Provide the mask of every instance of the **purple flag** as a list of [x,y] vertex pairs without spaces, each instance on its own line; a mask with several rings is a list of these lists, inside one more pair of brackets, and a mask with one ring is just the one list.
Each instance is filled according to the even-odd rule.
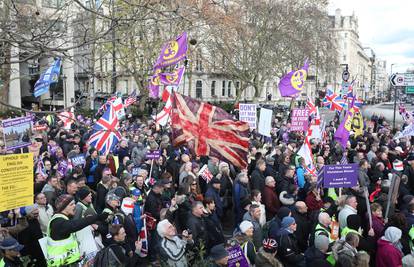
[[306,60],[303,67],[301,69],[294,71],[292,71],[287,74],[280,80],[279,84],[279,88],[281,96],[284,97],[292,96],[296,95],[302,91],[304,87],[304,82],[306,81],[308,69],[309,65],[307,60]]
[[178,86],[180,83],[182,79],[184,73],[185,67],[181,67],[176,69],[171,73],[160,73],[159,76],[159,82],[164,85],[173,85]]
[[184,32],[174,40],[170,41],[165,44],[164,45],[161,51],[160,55],[153,68],[155,69],[160,68],[166,67],[172,65],[173,65],[184,59],[185,59],[187,51],[187,34],[188,33]]
[[155,85],[150,82],[149,83],[149,97],[151,98],[155,98],[153,99],[159,98],[159,93],[160,87],[159,85]]
[[354,97],[348,110],[343,120],[336,131],[334,135],[334,139],[340,143],[341,143],[342,147],[346,148],[349,137],[349,133],[352,127],[352,123],[354,114],[355,114],[354,105],[355,97]]

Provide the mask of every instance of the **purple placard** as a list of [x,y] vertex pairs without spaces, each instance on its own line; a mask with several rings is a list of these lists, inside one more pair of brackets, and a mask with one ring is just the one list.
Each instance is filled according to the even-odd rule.
[[[2,121],[3,132],[4,138],[4,142],[7,150],[12,150],[32,145],[30,139],[31,134],[32,118],[29,116],[23,117],[12,119]],[[23,139],[24,139],[29,141],[23,141]]]
[[358,164],[345,164],[341,165],[324,165],[324,188],[348,188],[356,186],[358,181]]
[[295,108],[297,109],[293,109],[291,113],[291,126],[290,130],[293,131],[307,131],[309,122],[309,110],[307,109],[303,109]]
[[157,150],[153,151],[148,151],[146,155],[146,158],[149,159],[154,160],[159,159],[161,155],[161,151],[160,150]]
[[229,254],[228,265],[226,266],[231,267],[249,267],[248,261],[247,260],[240,246],[238,245],[237,245],[226,249],[227,250]]

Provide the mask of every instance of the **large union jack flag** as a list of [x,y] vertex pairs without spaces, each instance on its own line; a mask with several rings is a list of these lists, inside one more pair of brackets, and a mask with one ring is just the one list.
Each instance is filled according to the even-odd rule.
[[175,92],[174,95],[173,108],[171,114],[173,145],[177,146],[185,143],[196,155],[205,155],[212,156],[231,163],[240,168],[245,168],[247,165],[247,155],[249,143],[249,125],[245,122],[234,120],[231,115],[219,108],[206,103],[201,102]]
[[103,115],[96,123],[93,127],[93,132],[88,141],[88,145],[95,147],[102,155],[107,155],[119,141],[122,138],[118,130],[119,127],[118,120],[114,106],[111,103]]
[[328,89],[325,97],[323,100],[323,105],[333,111],[333,110],[342,111],[345,105],[345,102],[343,98],[341,98],[341,96]]

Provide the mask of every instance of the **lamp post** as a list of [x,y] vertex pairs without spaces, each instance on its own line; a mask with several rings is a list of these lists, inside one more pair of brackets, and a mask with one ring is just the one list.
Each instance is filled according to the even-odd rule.
[[64,91],[63,94],[64,92],[63,98],[64,104],[64,108],[68,107],[67,106],[67,95],[66,80],[67,79],[66,75],[63,75],[63,87]]

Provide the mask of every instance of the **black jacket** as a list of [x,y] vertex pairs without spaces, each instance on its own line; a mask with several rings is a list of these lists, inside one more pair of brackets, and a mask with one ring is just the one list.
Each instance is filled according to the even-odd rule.
[[69,237],[71,233],[72,233],[76,232],[93,223],[98,220],[98,215],[92,215],[94,216],[89,216],[84,218],[78,219],[66,220],[62,218],[57,218],[53,220],[50,224],[50,236],[53,240],[57,241],[65,239]]
[[312,267],[316,266],[319,267],[331,267],[330,263],[326,260],[326,255],[324,254],[313,246],[310,246],[306,251],[304,255],[305,255],[306,267]]
[[163,207],[162,204],[162,196],[161,194],[157,194],[152,190],[151,190],[146,199],[144,210],[149,213],[150,213],[152,217],[154,217],[159,223],[160,217],[160,212]]
[[257,190],[258,190],[263,194],[264,189],[265,185],[265,178],[264,174],[260,170],[256,168],[252,173],[251,176],[252,190],[256,189]]
[[187,223],[187,227],[191,232],[194,241],[196,246],[200,247],[200,245],[202,241],[205,246],[207,244],[208,236],[209,233],[207,233],[205,219],[202,217],[197,217],[190,213]]
[[292,211],[292,217],[294,218],[297,225],[297,229],[294,233],[297,239],[299,248],[303,253],[308,247],[308,242],[311,231],[312,224],[310,220],[307,215],[308,214],[302,214],[297,211],[296,212],[296,209]]
[[279,246],[278,249],[278,255],[280,256],[281,260],[285,267],[295,267],[304,263],[304,256],[300,252],[300,250],[296,238],[294,234],[287,231],[287,229],[281,229],[277,235],[276,240]]
[[208,234],[208,237],[206,247],[208,253],[212,247],[219,244],[224,243],[225,239],[224,238],[223,232],[220,221],[218,219],[214,214],[209,214],[204,218],[205,220],[206,230]]

